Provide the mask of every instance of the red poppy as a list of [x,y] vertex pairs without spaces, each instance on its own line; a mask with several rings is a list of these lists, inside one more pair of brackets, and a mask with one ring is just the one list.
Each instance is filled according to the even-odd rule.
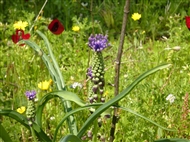
[[185,17],[186,21],[186,25],[189,30],[190,30],[190,16],[187,16]]
[[52,33],[57,35],[61,34],[64,30],[64,28],[60,21],[58,19],[54,19],[49,25],[48,28]]
[[[25,39],[26,40],[30,38],[30,34],[24,34],[24,31],[22,30],[16,30],[16,34],[12,35],[12,40],[15,44],[21,40]],[[23,46],[25,44],[20,44],[20,46]]]

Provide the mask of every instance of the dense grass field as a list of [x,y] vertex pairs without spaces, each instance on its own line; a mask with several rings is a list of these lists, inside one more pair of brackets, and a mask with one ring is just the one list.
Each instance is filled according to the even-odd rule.
[[[190,140],[190,110],[189,106],[190,62],[190,32],[187,26],[185,17],[190,15],[190,2],[185,0],[131,0],[129,3],[129,11],[127,18],[126,30],[124,32],[124,42],[120,64],[119,81],[119,93],[115,94],[116,86],[115,82],[118,50],[120,44],[122,24],[124,12],[125,0],[99,0],[95,1],[69,0],[44,1],[36,0],[20,0],[10,1],[0,0],[0,21],[0,141],[26,142],[45,141],[69,141],[70,137],[72,142],[80,141],[89,142],[105,142],[112,141],[110,135],[114,113],[114,108],[117,108],[117,119],[116,128],[114,132],[114,142],[152,142],[161,139],[171,139],[176,137],[175,142]],[[98,52],[94,48],[101,48],[99,42],[106,42],[106,48]],[[105,36],[92,42],[96,34],[101,34]],[[93,78],[89,77],[88,71],[91,66]],[[136,80],[135,88],[130,88]],[[35,96],[33,99],[34,92],[25,92],[35,90]],[[116,95],[121,96],[118,102]],[[55,23],[54,19],[59,19]],[[69,117],[66,116],[73,112]],[[147,74],[152,71],[151,75]],[[133,17],[135,12],[137,15]]]

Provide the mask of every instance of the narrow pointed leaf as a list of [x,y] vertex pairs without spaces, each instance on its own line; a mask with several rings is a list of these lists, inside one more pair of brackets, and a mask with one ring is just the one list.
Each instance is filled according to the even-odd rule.
[[135,86],[144,79],[150,75],[158,71],[169,67],[170,66],[172,65],[170,64],[163,64],[165,65],[161,65],[156,67],[152,69],[147,71],[141,75],[133,82],[124,90],[119,94],[115,97],[107,102],[103,105],[98,108],[87,120],[84,124],[83,126],[78,133],[77,137],[81,138],[82,136],[88,128],[97,117],[103,112],[111,106],[122,99],[123,98],[130,93]]

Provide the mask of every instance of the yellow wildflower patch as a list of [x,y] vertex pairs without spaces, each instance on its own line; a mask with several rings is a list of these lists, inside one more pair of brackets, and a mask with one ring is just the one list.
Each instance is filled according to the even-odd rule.
[[24,30],[26,30],[24,29],[28,26],[28,22],[25,22],[19,21],[14,24],[13,25],[14,29],[16,29],[21,30],[19,29]]
[[21,106],[21,107],[17,109],[17,112],[21,114],[22,114],[26,111],[26,107],[25,106]]
[[38,83],[38,88],[42,90],[48,90],[49,89],[51,84],[52,84],[53,81],[51,79],[48,81],[46,80],[42,82]]
[[141,14],[137,13],[133,13],[135,14],[132,14],[132,19],[135,21],[139,20],[141,18]]
[[73,26],[72,29],[73,31],[78,32],[80,30],[79,26]]

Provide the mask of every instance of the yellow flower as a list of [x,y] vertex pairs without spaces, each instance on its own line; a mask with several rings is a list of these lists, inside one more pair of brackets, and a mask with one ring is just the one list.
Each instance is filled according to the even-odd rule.
[[52,84],[53,81],[50,79],[51,80],[47,81],[46,80],[43,82],[38,83],[38,88],[42,90],[48,90],[49,89],[51,84]]
[[16,29],[21,30],[19,29],[24,30],[26,29],[24,28],[28,26],[28,23],[26,22],[19,21],[14,24],[13,25],[14,29]]
[[21,106],[21,107],[17,109],[17,112],[21,114],[25,112],[26,108],[25,106]]
[[73,26],[72,29],[73,31],[78,32],[80,30],[79,26]]
[[139,20],[141,18],[141,14],[137,13],[133,13],[135,14],[132,14],[132,19],[135,21]]

